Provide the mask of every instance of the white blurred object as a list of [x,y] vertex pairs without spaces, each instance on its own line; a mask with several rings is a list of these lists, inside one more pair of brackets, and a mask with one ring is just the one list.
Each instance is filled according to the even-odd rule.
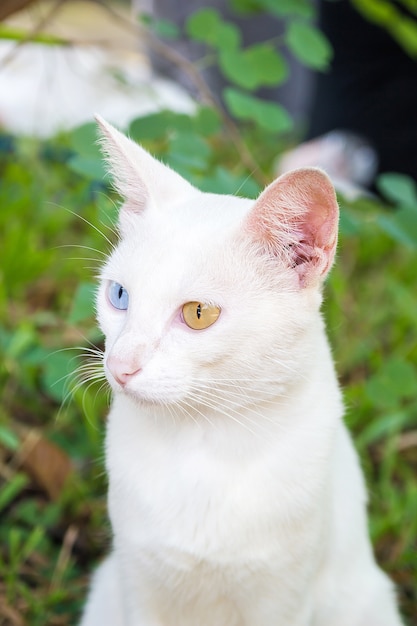
[[349,197],[355,197],[366,192],[366,188],[370,185],[377,171],[378,161],[376,152],[365,139],[346,131],[336,130],[320,137],[302,144],[296,148],[284,154],[278,163],[277,172],[281,174],[293,169],[308,166],[315,166],[324,169],[337,189]]
[[187,112],[193,110],[195,104],[183,89],[171,82],[157,78],[151,74],[145,59],[132,52],[119,52],[92,46],[54,46],[28,43],[15,50],[11,60],[3,65],[2,61],[10,54],[16,43],[0,40],[0,126],[14,133],[46,137],[64,128],[69,128],[93,119],[93,113],[98,112],[118,125],[123,126],[134,117],[163,108]]

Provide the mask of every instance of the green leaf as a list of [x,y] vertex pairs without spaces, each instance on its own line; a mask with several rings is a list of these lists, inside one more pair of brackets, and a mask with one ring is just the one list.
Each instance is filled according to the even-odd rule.
[[44,370],[42,376],[42,384],[45,391],[50,397],[60,403],[66,398],[68,390],[68,381],[74,369],[74,358],[65,351],[51,352],[45,359]]
[[97,140],[98,140],[97,124],[93,123],[86,123],[72,130],[69,138],[70,140],[70,146],[78,153],[85,157],[93,157],[99,159],[101,154]]
[[189,160],[190,163],[199,163],[198,167],[205,167],[212,153],[209,145],[203,138],[196,134],[191,132],[189,133],[183,133],[175,135],[170,144],[170,151],[183,155],[185,159]]
[[0,426],[0,444],[10,450],[15,451],[18,449],[20,443],[19,439],[15,433],[10,429],[4,426]]
[[377,222],[383,231],[385,232],[395,240],[412,248],[417,248],[417,212],[414,207],[404,207],[389,215],[385,214],[382,214],[377,217]]
[[159,139],[164,137],[169,127],[169,120],[170,116],[168,111],[161,111],[156,113],[152,113],[135,119],[131,122],[128,131],[130,138],[139,142],[143,141]]
[[225,50],[220,53],[219,60],[220,67],[225,76],[232,82],[244,88],[251,90],[255,89],[261,86],[272,85],[277,85],[283,82],[287,78],[288,72],[286,63],[282,56],[269,44],[259,44],[250,47],[243,51],[235,49]]
[[384,197],[395,204],[401,205],[414,206],[417,212],[417,194],[416,183],[411,177],[397,173],[384,173],[379,176],[376,183],[378,189]]
[[28,485],[29,481],[28,477],[22,473],[17,473],[11,478],[9,482],[5,483],[0,490],[0,511],[7,507],[25,488]]
[[11,336],[10,341],[7,347],[7,355],[15,359],[21,358],[23,354],[29,350],[32,346],[36,345],[36,337],[34,328],[29,322],[23,322],[16,330],[14,334]]
[[365,390],[368,396],[374,404],[385,408],[396,406],[401,399],[413,396],[417,387],[417,372],[414,366],[406,361],[394,356],[387,360],[380,369],[366,384]]
[[194,119],[194,128],[196,133],[200,134],[205,137],[211,136],[219,132],[221,128],[221,121],[219,113],[214,109],[210,107],[205,106],[198,108],[197,113]]
[[255,13],[259,13],[263,10],[262,1],[260,0],[230,0],[230,4],[233,10],[238,14],[247,15]]
[[252,179],[246,176],[237,176],[224,168],[220,166],[215,168],[213,175],[205,176],[203,180],[198,182],[198,187],[203,191],[212,193],[236,195],[244,197],[254,198],[258,196],[260,191],[259,185]]
[[174,137],[170,144],[169,151],[163,155],[164,162],[192,183],[194,182],[194,175],[198,172],[205,172],[209,165],[209,160],[211,153],[210,147],[199,137],[190,133],[188,134],[182,134]]
[[75,324],[86,319],[94,317],[95,313],[95,297],[97,286],[93,283],[84,282],[84,283],[79,284],[74,297],[72,307],[68,319],[71,324]]
[[412,420],[408,411],[398,411],[400,412],[389,413],[383,416],[367,425],[357,439],[357,443],[359,447],[367,446],[376,442],[383,438],[384,438],[398,432],[408,426]]
[[103,181],[107,178],[107,174],[104,163],[102,158],[90,158],[79,155],[69,158],[68,165],[71,170],[88,179],[99,181]]
[[219,12],[212,8],[203,8],[189,17],[186,23],[186,32],[192,39],[203,42],[215,48],[225,50],[223,49],[237,48],[240,44],[241,37],[239,29],[233,24],[223,20]]
[[280,105],[270,102],[265,101],[232,88],[228,87],[223,92],[224,99],[231,113],[238,119],[251,121],[256,123],[259,127],[272,133],[280,133],[287,132],[292,128],[293,122],[287,111]]
[[163,19],[159,19],[155,18],[151,15],[147,14],[143,14],[139,17],[143,23],[158,36],[162,38],[174,40],[179,38],[180,34],[180,30],[178,26],[173,22],[169,20]]
[[339,228],[340,233],[346,236],[356,236],[360,231],[360,222],[358,218],[354,214],[343,207],[341,207],[340,215]]
[[44,530],[40,526],[36,526],[29,535],[26,539],[21,549],[20,558],[24,561],[36,550],[43,539],[45,535]]
[[312,19],[316,13],[314,3],[308,0],[232,0],[231,4],[234,10],[242,14],[268,12],[279,17],[283,17],[296,16],[308,19]]
[[391,32],[398,42],[410,56],[416,59],[417,55],[417,24],[416,20],[401,16],[391,24]]
[[86,123],[74,129],[70,135],[70,144],[76,154],[69,159],[68,164],[70,169],[85,178],[96,181],[103,181],[106,176],[106,171],[103,158],[97,140],[98,138],[97,127],[95,123]]
[[264,8],[279,17],[284,17],[295,16],[307,19],[313,19],[316,14],[314,3],[309,0],[263,0],[262,5],[263,3]]
[[285,40],[291,52],[306,66],[316,70],[325,70],[328,68],[333,55],[332,48],[328,40],[323,33],[312,25],[301,21],[291,21],[285,36]]
[[393,5],[385,0],[352,0],[352,4],[362,13],[367,20],[374,22],[380,25],[387,25],[397,18],[397,11]]
[[191,130],[193,126],[193,118],[187,114],[177,113],[167,110],[163,110],[158,112],[150,114],[134,119],[129,126],[129,134],[131,138],[139,142],[150,140],[164,139],[169,134],[174,131],[178,131],[182,132]]

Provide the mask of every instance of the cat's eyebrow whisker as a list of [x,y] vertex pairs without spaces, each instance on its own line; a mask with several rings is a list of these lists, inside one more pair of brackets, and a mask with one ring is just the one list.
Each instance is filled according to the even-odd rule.
[[247,175],[233,194],[233,195],[237,196],[242,188],[243,188],[247,181],[252,179],[257,171],[259,171],[260,168],[258,166],[257,168],[253,168],[251,172]]
[[[57,245],[54,249],[76,248],[90,251],[96,253],[105,258],[107,258],[107,253],[103,251],[93,247],[84,245],[76,244],[63,244],[58,246]],[[95,260],[91,257],[88,257],[87,260]]]
[[114,249],[115,245],[98,227],[84,217],[72,210],[67,207],[58,204],[51,201],[49,204],[56,207],[66,211],[78,218],[92,228],[110,245],[111,249]]
[[[117,229],[117,225],[118,224],[114,223],[111,225],[106,223],[102,220],[100,220],[100,224],[104,227],[108,229],[113,236],[114,236],[116,240],[118,240],[120,236]],[[113,246],[114,248],[114,243]]]
[[[97,196],[102,196],[112,204],[114,209],[119,210],[119,206],[118,202],[115,201],[115,199],[103,191],[97,191]],[[107,224],[101,221],[105,227],[115,234],[119,234],[117,232],[117,222],[110,219],[111,223],[112,224]]]

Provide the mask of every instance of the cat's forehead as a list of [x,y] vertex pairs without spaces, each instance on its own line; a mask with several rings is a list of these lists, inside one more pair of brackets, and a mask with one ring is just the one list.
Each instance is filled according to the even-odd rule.
[[199,192],[182,201],[180,204],[168,204],[165,211],[160,211],[174,228],[180,228],[185,233],[189,230],[196,232],[200,231],[204,233],[233,230],[238,227],[246,214],[253,205],[253,201],[248,199],[235,196],[206,193]]
[[153,210],[146,210],[139,216],[133,216],[129,219],[131,227],[123,233],[123,238],[134,238],[138,241],[142,240],[153,245],[164,245],[177,248],[181,241],[186,247],[203,245],[209,249],[211,243],[219,243],[229,237],[239,229],[245,216],[253,205],[253,201],[238,197],[204,193],[199,192],[178,203],[174,198],[167,200],[165,206],[154,207]]
[[254,203],[250,200],[206,194],[199,194],[198,198],[192,198],[178,206],[173,205],[163,210],[144,211],[141,215],[131,214],[122,232],[119,244],[109,260],[104,272],[104,276],[118,282],[128,281],[129,286],[134,284],[143,289],[156,289],[162,293],[182,291],[184,287],[199,289],[203,281],[206,288],[217,283],[216,277],[222,275],[225,280],[228,272],[232,271],[230,260],[234,255],[234,242],[247,212]]

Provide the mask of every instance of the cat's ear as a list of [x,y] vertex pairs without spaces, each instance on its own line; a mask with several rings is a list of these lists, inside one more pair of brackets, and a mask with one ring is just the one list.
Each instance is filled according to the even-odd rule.
[[116,188],[120,194],[126,201],[123,210],[140,213],[149,205],[160,208],[187,195],[194,188],[178,174],[158,160],[99,116],[95,116],[99,127],[101,147],[108,165],[109,172]]
[[276,257],[280,257],[297,273],[300,286],[305,287],[318,283],[326,276],[332,264],[336,250],[339,212],[334,188],[328,176],[321,170],[314,168],[303,168],[286,173],[267,186],[261,194],[246,219],[245,228],[253,240],[257,242],[265,252]]

